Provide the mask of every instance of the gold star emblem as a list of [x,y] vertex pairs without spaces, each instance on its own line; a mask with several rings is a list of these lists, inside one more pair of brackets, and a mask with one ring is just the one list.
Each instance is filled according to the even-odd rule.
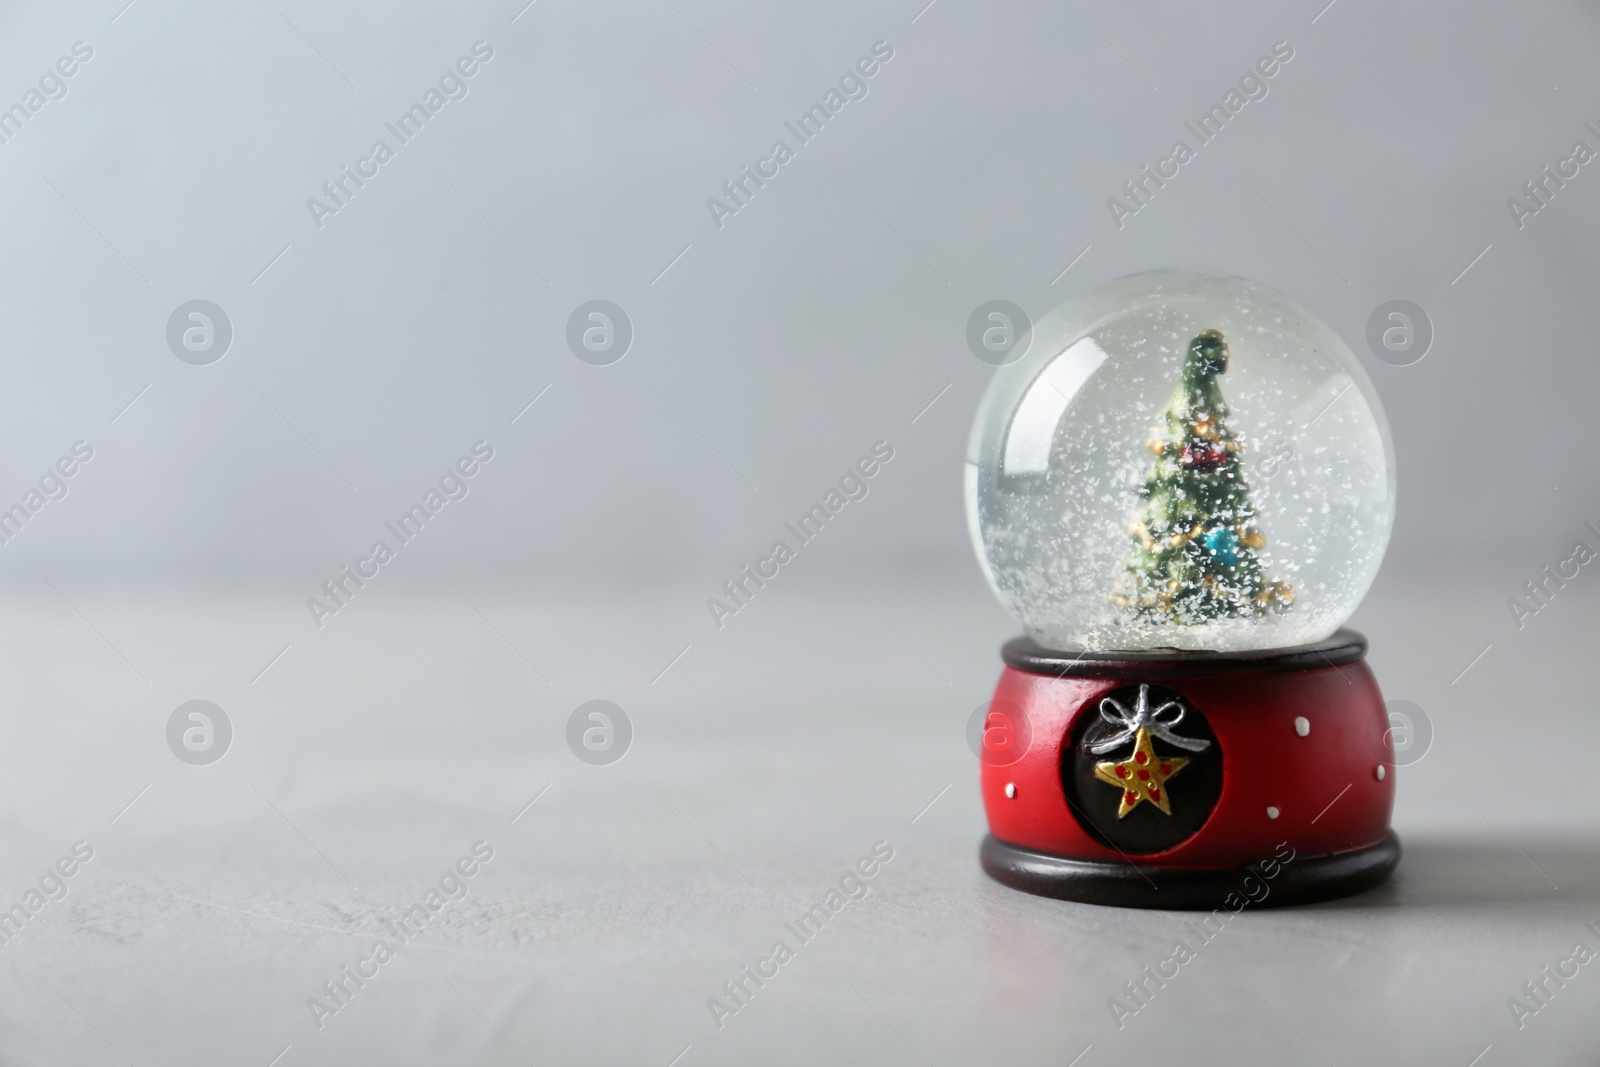
[[1122,761],[1103,761],[1096,764],[1095,777],[1121,789],[1122,797],[1117,814],[1119,820],[1143,801],[1148,801],[1165,814],[1172,815],[1166,787],[1166,781],[1184,768],[1189,762],[1188,758],[1159,756],[1154,753],[1148,728],[1140,726],[1136,731],[1134,752]]

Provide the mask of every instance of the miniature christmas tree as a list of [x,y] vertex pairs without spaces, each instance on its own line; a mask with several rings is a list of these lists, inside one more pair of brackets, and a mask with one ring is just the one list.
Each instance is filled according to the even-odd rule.
[[1256,513],[1238,462],[1240,445],[1227,426],[1228,411],[1216,377],[1227,370],[1228,349],[1219,331],[1206,329],[1190,342],[1177,389],[1163,411],[1164,423],[1154,428],[1147,447],[1158,457],[1139,489],[1139,516],[1132,529],[1134,545],[1126,565],[1123,589],[1113,600],[1138,617],[1189,626],[1217,619],[1254,616],[1289,606],[1293,593],[1284,583],[1264,580],[1256,551],[1267,543],[1255,524]]

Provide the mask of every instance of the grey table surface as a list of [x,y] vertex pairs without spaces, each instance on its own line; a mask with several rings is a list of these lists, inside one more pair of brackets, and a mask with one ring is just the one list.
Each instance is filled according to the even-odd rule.
[[[1423,706],[1436,731],[1428,756],[1401,771],[1396,819],[1406,854],[1392,884],[1342,903],[1240,913],[1210,944],[1198,944],[1183,914],[1081,906],[1030,897],[989,882],[975,862],[984,822],[964,726],[998,674],[997,645],[1013,628],[970,567],[928,575],[833,570],[819,557],[714,630],[695,587],[533,588],[494,575],[399,573],[318,630],[307,623],[298,585],[62,582],[17,588],[0,614],[12,661],[6,676],[7,740],[0,748],[0,896],[16,902],[79,840],[94,854],[0,949],[0,1061],[9,1064],[766,1064],[1437,1063],[1593,1063],[1600,1054],[1599,978],[1588,965],[1519,1021],[1507,1003],[1582,943],[1600,949],[1600,861],[1592,684],[1596,593],[1578,581],[1519,632],[1503,606],[1524,576],[1481,567],[1386,575],[1356,617],[1387,695]],[[591,697],[616,701],[634,726],[630,752],[607,767],[580,763],[564,740],[568,715]],[[234,732],[226,757],[202,768],[175,759],[163,734],[173,708],[197,697],[225,708]],[[787,929],[877,843],[894,857],[807,943]],[[389,930],[478,841],[494,852],[409,942]],[[795,953],[733,1015],[715,1019],[707,1003],[784,939]],[[1110,1002],[1183,939],[1196,955],[1129,1017]],[[339,1005],[323,992],[382,938],[396,951]]]

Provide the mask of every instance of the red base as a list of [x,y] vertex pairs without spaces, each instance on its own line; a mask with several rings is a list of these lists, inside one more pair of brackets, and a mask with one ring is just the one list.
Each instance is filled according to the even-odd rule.
[[[1388,719],[1377,683],[1363,660],[1365,642],[1344,630],[1326,643],[1282,652],[1231,657],[1203,653],[1074,657],[1041,650],[1027,642],[1013,642],[986,721],[981,780],[990,831],[1000,842],[1072,860],[1125,864],[1135,861],[1140,868],[1237,869],[1273,856],[1286,842],[1297,856],[1316,857],[1374,848],[1389,839],[1395,780]],[[1193,835],[1162,852],[1130,855],[1100,843],[1086,831],[1063,789],[1064,756],[1070,765],[1072,731],[1080,716],[1097,716],[1100,700],[1114,689],[1145,681],[1177,690],[1211,727],[1222,759],[1222,790],[1208,818]]]

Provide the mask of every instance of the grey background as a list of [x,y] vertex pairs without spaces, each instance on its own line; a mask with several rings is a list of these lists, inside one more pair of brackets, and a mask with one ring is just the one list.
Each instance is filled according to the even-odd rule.
[[[1594,8],[1496,2],[1176,5],[627,3],[396,4],[118,0],[0,8],[0,103],[10,104],[80,38],[96,55],[0,152],[1,501],[8,506],[80,438],[96,456],[0,555],[6,738],[0,757],[0,900],[15,900],[79,838],[97,849],[70,889],[0,950],[0,1062],[402,1063],[677,1062],[1066,1063],[1150,1055],[1201,1062],[1587,1062],[1600,1039],[1589,967],[1519,1032],[1505,1002],[1600,920],[1592,686],[1596,583],[1588,568],[1520,630],[1505,603],[1600,519],[1593,452],[1594,164],[1519,231],[1505,202],[1600,120]],[[1014,630],[972,562],[959,489],[967,427],[991,371],[965,348],[967,315],[997,296],[1040,314],[1073,291],[1162,265],[1221,269],[1272,284],[1326,320],[1359,351],[1388,409],[1400,465],[1399,514],[1385,570],[1357,616],[1384,689],[1433,717],[1435,751],[1402,772],[1396,823],[1410,850],[1395,885],[1344,905],[1246,916],[1121,1032],[1104,1002],[1179,936],[1177,918],[1037,902],[987,883],[974,862],[983,823],[963,727],[997,674],[996,645]],[[468,897],[320,1032],[305,999],[479,837],[498,849]],[[897,849],[872,891],[721,1031],[703,1002],[879,838]],[[880,438],[897,457],[752,605],[717,631],[703,603]],[[317,630],[304,603],[480,438],[497,457],[350,606]],[[869,88],[719,231],[704,204],[880,38],[896,50]],[[304,203],[481,38],[496,56],[340,213],[317,230]],[[1151,204],[1118,230],[1105,203],[1281,39],[1296,56]],[[1390,368],[1362,349],[1368,314],[1394,297],[1426,308],[1436,337],[1420,364]],[[563,741],[572,709],[600,697],[628,709],[634,750],[606,768],[581,764]],[[567,316],[596,297],[626,308],[636,335],[623,361],[595,368],[566,350]],[[174,759],[163,732],[174,707],[203,697],[228,710],[234,747],[208,768]],[[225,308],[235,339],[219,363],[188,366],[166,348],[167,316],[193,298]]]

